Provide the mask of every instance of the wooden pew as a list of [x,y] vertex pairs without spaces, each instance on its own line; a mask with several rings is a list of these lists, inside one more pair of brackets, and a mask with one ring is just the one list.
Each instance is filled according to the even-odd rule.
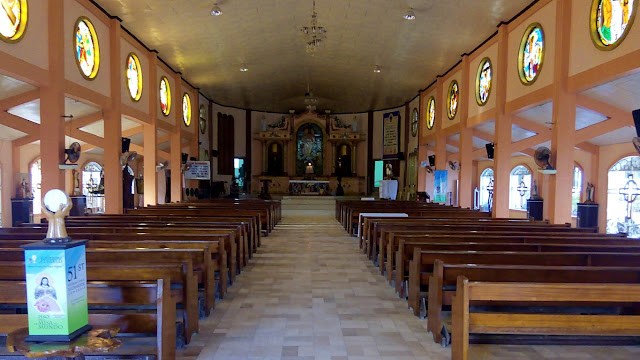
[[434,271],[429,280],[429,290],[427,308],[427,329],[432,332],[434,340],[444,346],[448,345],[450,339],[449,332],[444,325],[442,313],[444,306],[452,305],[452,297],[455,293],[458,276],[463,276],[473,281],[485,281],[515,283],[527,282],[548,283],[617,283],[636,284],[640,279],[640,267],[619,267],[613,266],[609,267],[587,266],[583,267],[565,266],[532,266],[468,264],[447,264],[439,260],[434,263]]
[[505,252],[495,251],[491,252],[441,251],[431,251],[425,252],[417,247],[414,251],[414,256],[410,263],[408,286],[408,306],[413,309],[414,315],[418,316],[420,309],[420,294],[423,288],[428,288],[429,278],[433,272],[435,260],[440,260],[445,263],[456,264],[526,265],[561,266],[636,266],[640,267],[640,254],[598,253],[564,253],[512,252]]
[[465,277],[459,277],[457,291],[453,301],[453,311],[452,360],[468,360],[469,333],[517,334],[578,335],[627,336],[640,336],[640,315],[589,315],[561,314],[477,313],[471,312],[470,304],[474,301],[525,302],[534,302],[542,305],[549,302],[568,302],[575,303],[577,298],[581,301],[609,303],[615,302],[622,303],[640,303],[640,284],[560,284],[520,283],[469,282]]
[[[89,308],[98,307],[99,311],[89,310],[89,323],[93,326],[114,326],[120,328],[119,334],[145,338],[150,334],[154,334],[155,339],[149,348],[144,347],[148,342],[141,343],[137,342],[131,337],[120,337],[124,344],[108,356],[154,355],[159,360],[175,360],[176,336],[176,311],[175,300],[171,297],[170,278],[160,278],[155,281],[139,282],[113,282],[91,281],[87,282],[87,297]],[[12,306],[26,307],[26,291],[15,291],[26,287],[24,281],[0,281],[0,304]],[[27,314],[0,314],[0,337],[6,337],[7,334],[19,329],[28,327]],[[0,357],[4,359],[11,359],[17,350],[10,345],[11,349],[7,350],[5,345],[0,350]],[[136,313],[121,311],[123,305],[130,309],[141,308]],[[149,311],[149,306],[154,309]]]

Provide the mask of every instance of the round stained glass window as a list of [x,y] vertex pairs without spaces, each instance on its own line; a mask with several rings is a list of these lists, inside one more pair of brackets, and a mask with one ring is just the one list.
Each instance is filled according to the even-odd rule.
[[21,39],[25,32],[28,20],[28,13],[27,0],[0,0],[1,5],[0,10],[0,39],[6,42],[13,43],[18,41]]
[[417,109],[415,108],[414,108],[412,113],[411,128],[412,136],[414,137],[417,135],[419,123],[419,114]]
[[447,101],[447,115],[450,120],[454,119],[457,113],[459,100],[459,88],[457,80],[453,80],[450,84],[448,92]]
[[130,53],[127,58],[126,67],[126,72],[127,86],[129,94],[133,101],[139,101],[141,97],[143,84],[142,79],[142,74],[140,62],[138,57],[134,53]]
[[525,32],[520,45],[518,61],[519,76],[521,81],[524,85],[528,85],[533,84],[540,74],[543,62],[545,49],[544,33],[540,24],[534,23],[529,26]]
[[160,81],[159,96],[160,94],[160,104],[162,113],[166,116],[168,116],[170,112],[171,108],[171,91],[168,79],[163,76]]
[[199,124],[200,132],[203,134],[205,134],[206,126],[206,110],[204,105],[200,105],[199,114]]
[[434,125],[435,121],[435,99],[436,98],[432,97],[428,99],[427,108],[427,127],[428,129],[432,129]]
[[476,100],[478,105],[482,106],[486,104],[489,97],[491,91],[492,79],[492,66],[491,62],[489,58],[484,58],[480,63],[477,74],[476,81]]
[[99,69],[100,56],[99,45],[97,35],[94,27],[89,19],[85,17],[80,17],[76,23],[74,33],[74,43],[76,58],[76,62],[84,79],[92,80],[96,77]]
[[184,123],[187,127],[190,126],[191,122],[191,104],[190,97],[186,92],[183,96],[182,106],[183,114],[183,119]]
[[593,0],[591,9],[590,24],[591,36],[596,47],[602,50],[611,50],[617,47],[624,39],[628,33],[634,21],[636,9],[638,5],[638,0]]

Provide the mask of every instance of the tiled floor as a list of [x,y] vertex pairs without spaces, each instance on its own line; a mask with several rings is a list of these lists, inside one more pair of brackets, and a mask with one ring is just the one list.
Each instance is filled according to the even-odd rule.
[[[393,290],[359,250],[355,238],[350,238],[332,217],[317,218],[288,216],[284,219],[270,236],[263,239],[262,246],[246,268],[209,318],[200,323],[200,331],[189,346],[177,353],[180,360],[229,359],[327,359],[337,360],[376,359],[450,359],[450,348],[445,349],[434,343],[426,330],[426,322],[414,317],[407,309],[406,302],[395,296]],[[640,359],[640,347],[501,346],[472,345],[470,359],[541,360],[552,359],[575,360],[603,360]]]

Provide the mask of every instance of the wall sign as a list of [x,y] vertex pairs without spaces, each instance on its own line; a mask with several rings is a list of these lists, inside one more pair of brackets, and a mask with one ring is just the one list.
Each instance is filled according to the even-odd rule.
[[187,164],[188,170],[185,170],[185,179],[206,180],[211,180],[210,169],[210,161],[188,161]]
[[383,116],[383,159],[397,159],[400,147],[400,114],[399,110],[394,112],[386,113]]
[[448,172],[445,170],[436,170],[434,178],[435,178],[434,183],[434,202],[441,203],[445,203],[446,201],[447,187],[447,183],[448,179],[447,178]]

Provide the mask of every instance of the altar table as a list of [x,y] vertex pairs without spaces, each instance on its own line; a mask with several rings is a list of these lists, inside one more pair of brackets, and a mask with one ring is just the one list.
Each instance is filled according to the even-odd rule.
[[289,193],[292,195],[329,195],[329,181],[309,180],[289,180]]

